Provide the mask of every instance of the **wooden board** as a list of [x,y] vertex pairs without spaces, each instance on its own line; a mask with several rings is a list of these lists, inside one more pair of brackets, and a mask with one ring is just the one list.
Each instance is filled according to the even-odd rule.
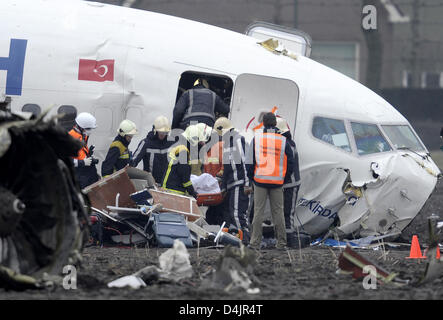
[[166,192],[164,191],[154,190],[150,189],[149,191],[152,195],[154,204],[161,203],[163,208],[161,211],[166,212],[168,211],[183,214],[187,217],[188,221],[194,221],[202,216],[196,201],[193,197],[189,197]]
[[129,178],[125,168],[124,168],[107,177],[100,180],[82,190],[88,195],[92,207],[102,210],[108,211],[107,206],[116,206],[116,197],[119,193],[118,202],[119,207],[137,208],[135,202],[130,198],[130,194],[136,192],[134,185]]

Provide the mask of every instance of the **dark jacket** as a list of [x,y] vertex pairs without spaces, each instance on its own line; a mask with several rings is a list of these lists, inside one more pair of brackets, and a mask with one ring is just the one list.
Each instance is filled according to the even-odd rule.
[[239,134],[236,130],[232,129],[223,136],[223,174],[221,187],[222,191],[226,191],[238,186],[249,186],[249,180],[246,169],[245,158],[246,145],[245,138]]
[[171,159],[169,162],[167,170],[164,178],[162,183],[162,187],[167,189],[170,191],[175,191],[181,193],[187,193],[195,197],[197,194],[194,189],[190,178],[191,174],[191,166],[187,163],[183,163],[177,160]]
[[120,170],[129,164],[130,158],[128,147],[129,143],[123,136],[117,135],[113,142],[111,144],[105,159],[102,164],[102,176],[104,177],[111,174],[116,171]]
[[[250,145],[251,150],[247,153],[252,157],[252,160],[249,160],[246,166],[249,180],[254,182],[255,185],[265,188],[271,188],[282,187],[282,185],[274,184],[265,184],[254,181],[254,172],[256,163],[255,154],[255,136]],[[291,175],[294,169],[294,156],[290,144],[286,142],[285,147],[285,152],[287,159],[287,168],[286,175]],[[278,128],[274,127],[269,128],[265,127],[263,130],[264,133],[269,132],[277,133],[279,132]]]
[[146,171],[151,172],[156,182],[160,184],[162,183],[165,173],[168,167],[168,150],[176,141],[168,141],[168,137],[166,137],[162,140],[158,139],[158,134],[152,130],[148,134],[145,139],[140,142],[131,159],[129,165],[135,167],[136,167],[141,160],[143,160],[143,169]]
[[93,163],[89,166],[84,165],[84,159],[93,155],[93,150],[87,147],[89,137],[83,131],[76,126],[68,133],[73,137],[81,141],[83,146],[79,153],[83,158],[82,160],[77,157],[76,160],[78,165],[74,169],[76,177],[81,189],[82,189],[98,181],[100,177],[97,173],[97,169],[95,163]]
[[173,112],[172,129],[178,128],[185,129],[192,121],[201,122],[213,127],[216,113],[225,116],[229,115],[229,105],[225,104],[224,102],[217,94],[201,85],[199,85],[187,91],[178,99]]
[[293,172],[290,174],[286,174],[283,187],[284,189],[288,188],[292,188],[300,184],[299,160],[298,153],[296,146],[296,144],[294,140],[292,140],[291,133],[288,131],[282,134],[286,139],[286,143],[290,145],[294,156],[294,165]]

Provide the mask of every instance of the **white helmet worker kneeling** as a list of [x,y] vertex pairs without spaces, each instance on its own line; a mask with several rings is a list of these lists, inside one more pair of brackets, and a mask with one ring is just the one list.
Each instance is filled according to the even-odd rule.
[[141,160],[143,160],[143,169],[148,172],[151,172],[154,179],[157,184],[162,184],[164,176],[168,167],[168,149],[173,145],[175,140],[168,140],[168,135],[171,129],[168,119],[164,116],[158,116],[154,121],[153,129],[147,134],[146,138],[139,143],[129,164],[131,166],[136,167]]
[[77,156],[73,159],[76,177],[79,184],[82,189],[99,180],[96,167],[95,165],[98,163],[98,159],[92,158],[94,146],[88,147],[88,142],[91,132],[97,127],[96,122],[96,118],[92,114],[85,112],[81,112],[75,119],[75,124],[69,134],[74,138],[82,142],[82,147],[79,151]]
[[130,154],[128,148],[133,136],[138,133],[135,123],[126,119],[121,122],[118,130],[118,134],[114,140],[111,144],[105,159],[102,165],[102,176],[105,177],[123,168],[129,164],[130,160]]

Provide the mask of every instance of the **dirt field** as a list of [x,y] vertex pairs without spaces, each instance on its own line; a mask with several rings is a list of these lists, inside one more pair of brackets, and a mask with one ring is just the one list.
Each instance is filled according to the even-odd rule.
[[[77,289],[66,290],[60,287],[50,290],[15,292],[6,292],[0,289],[0,299],[68,299],[90,300],[94,299],[105,300],[121,299],[128,300],[222,300],[239,300],[264,301],[320,299],[335,300],[414,300],[443,299],[443,276],[431,283],[417,287],[409,285],[399,287],[392,284],[378,284],[376,289],[368,290],[364,289],[362,281],[353,280],[350,275],[337,274],[337,259],[343,249],[317,246],[301,249],[294,249],[286,252],[272,249],[262,250],[253,269],[253,273],[256,278],[253,286],[259,288],[258,294],[249,294],[242,290],[228,291],[209,289],[203,284],[210,281],[218,259],[223,252],[222,249],[209,248],[189,249],[190,259],[193,270],[193,277],[175,284],[156,282],[137,290],[127,288],[121,289],[107,287],[107,283],[120,277],[131,274],[144,267],[151,265],[158,265],[158,257],[167,249],[149,248],[140,248],[134,249],[89,247],[83,251],[83,263],[77,274]],[[357,250],[365,257],[390,272],[398,273],[401,279],[418,279],[425,270],[426,261],[406,259],[409,254],[409,247],[394,248],[386,246],[386,254],[381,250]],[[426,234],[426,218],[432,213],[440,213],[443,206],[443,186],[440,182],[430,202],[414,222],[405,231],[405,236],[410,241],[409,235],[418,234],[421,244],[425,244]]]

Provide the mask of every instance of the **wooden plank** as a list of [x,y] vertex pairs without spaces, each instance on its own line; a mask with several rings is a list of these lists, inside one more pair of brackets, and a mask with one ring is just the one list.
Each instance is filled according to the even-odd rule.
[[124,207],[135,208],[137,207],[134,201],[130,198],[130,194],[136,192],[135,188],[128,175],[125,168],[124,168],[107,177],[100,180],[82,190],[88,195],[92,207],[107,211],[107,205],[116,205],[116,197],[119,193],[118,202],[118,207]]
[[161,203],[163,208],[160,210],[164,212],[170,211],[179,213],[183,214],[187,217],[189,221],[194,221],[198,219],[202,216],[196,201],[193,197],[189,197],[166,192],[164,191],[154,190],[150,189],[149,191],[152,195],[154,204]]

